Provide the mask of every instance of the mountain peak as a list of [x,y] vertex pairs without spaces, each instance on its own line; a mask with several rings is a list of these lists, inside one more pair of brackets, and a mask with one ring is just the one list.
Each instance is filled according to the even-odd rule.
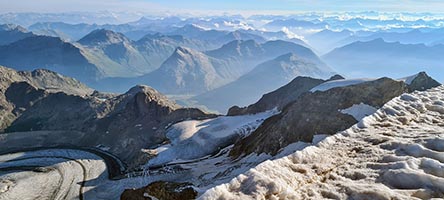
[[224,57],[254,57],[252,56],[262,55],[264,52],[262,46],[255,41],[253,40],[234,40],[222,46],[221,48],[207,52],[208,55],[219,58]]
[[4,24],[0,25],[0,30],[5,31],[15,31],[13,30],[24,33],[29,32],[27,29],[19,25],[11,24]]
[[300,58],[295,54],[293,53],[286,53],[288,54],[284,54],[280,56],[275,59],[274,60],[274,61],[281,62],[287,62],[297,60]]
[[153,88],[145,85],[136,85],[126,92],[125,95],[130,96],[135,96],[135,97],[140,94],[142,94],[145,98],[145,104],[147,100],[148,101],[152,101],[157,102],[157,104],[174,109],[180,108],[181,107],[174,102],[170,100],[165,96]]
[[118,43],[129,42],[129,39],[124,36],[123,34],[109,30],[105,29],[98,29],[93,31],[78,41],[81,44],[87,45],[108,44],[113,44]]
[[156,90],[151,87],[144,85],[137,85],[133,87],[128,90],[125,94],[134,95],[138,93],[154,93],[152,94],[159,93]]
[[172,56],[170,57],[184,57],[186,55],[197,55],[201,53],[199,52],[194,50],[186,47],[180,46],[178,46],[175,50]]

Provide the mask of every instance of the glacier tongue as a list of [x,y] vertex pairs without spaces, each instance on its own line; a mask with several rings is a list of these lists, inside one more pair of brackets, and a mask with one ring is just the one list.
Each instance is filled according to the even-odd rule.
[[326,138],[317,145],[309,147],[285,157],[276,160],[264,162],[231,180],[230,182],[211,188],[201,195],[199,199],[322,199],[326,198],[341,199],[421,199],[444,198],[444,86],[423,92],[416,92],[407,96],[397,97],[389,102],[374,114],[365,118],[361,122],[347,130]]
[[279,112],[275,109],[253,115],[233,116],[223,116],[211,119],[203,120],[191,120],[178,123],[172,126],[167,133],[167,136],[171,143],[161,146],[154,150],[158,155],[149,161],[147,166],[157,166],[166,164],[171,162],[186,161],[202,158],[220,150],[230,145],[239,138],[246,136],[252,132],[267,118],[278,113]]

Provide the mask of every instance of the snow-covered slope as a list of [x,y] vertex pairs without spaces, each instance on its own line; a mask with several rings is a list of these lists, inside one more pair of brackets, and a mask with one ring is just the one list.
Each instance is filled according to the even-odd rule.
[[311,92],[322,91],[326,91],[333,88],[350,86],[351,85],[355,85],[366,82],[376,80],[374,79],[363,78],[359,79],[349,79],[335,80],[329,81],[319,85],[320,86],[315,87],[310,90]]
[[365,118],[356,125],[347,130],[325,139],[319,144],[274,161],[266,161],[233,179],[228,183],[220,185],[209,190],[202,195],[199,199],[324,199],[328,198],[339,199],[420,199],[443,198],[444,192],[444,86],[422,92],[416,92],[412,94],[405,94],[392,100],[372,115]]
[[204,120],[190,120],[175,124],[170,129],[166,134],[171,143],[166,145],[161,146],[154,151],[159,154],[148,162],[148,166],[165,164],[169,162],[183,160],[197,159],[211,154],[217,152],[221,149],[232,144],[241,137],[244,137],[253,131],[267,118],[277,113],[275,109],[267,112],[259,113],[254,115],[238,116],[224,116],[212,119]]

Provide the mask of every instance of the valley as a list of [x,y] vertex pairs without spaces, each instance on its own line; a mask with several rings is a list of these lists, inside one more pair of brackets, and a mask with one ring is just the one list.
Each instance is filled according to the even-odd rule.
[[[89,2],[86,7],[97,9],[97,4],[106,7],[110,4],[123,8],[132,4],[130,11],[78,12],[0,12],[0,200],[45,199],[74,199],[171,200],[194,199],[353,199],[444,199],[444,79],[443,52],[444,15],[433,12],[342,11],[332,12],[296,12],[264,14],[259,9],[248,14],[242,11],[204,14],[184,11],[153,13],[135,10],[168,3],[146,4],[137,0],[122,4],[117,0],[111,3]],[[44,1],[49,9],[56,5]],[[271,5],[261,2],[266,9]],[[200,7],[193,0],[189,3]],[[66,6],[70,2],[58,2]],[[176,4],[185,8],[190,5]],[[77,5],[86,5],[80,0]]]

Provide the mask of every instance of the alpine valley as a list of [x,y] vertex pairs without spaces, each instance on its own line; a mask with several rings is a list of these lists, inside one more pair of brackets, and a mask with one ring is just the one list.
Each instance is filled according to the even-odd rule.
[[198,199],[345,199],[349,200],[444,199],[444,85],[444,16],[432,13],[336,12],[299,12],[295,14],[251,15],[192,15],[180,14],[150,15],[137,12],[109,12],[74,12],[62,13],[14,12],[0,14],[0,140],[0,200],[43,199],[120,199],[124,200],[163,199],[169,200]]

